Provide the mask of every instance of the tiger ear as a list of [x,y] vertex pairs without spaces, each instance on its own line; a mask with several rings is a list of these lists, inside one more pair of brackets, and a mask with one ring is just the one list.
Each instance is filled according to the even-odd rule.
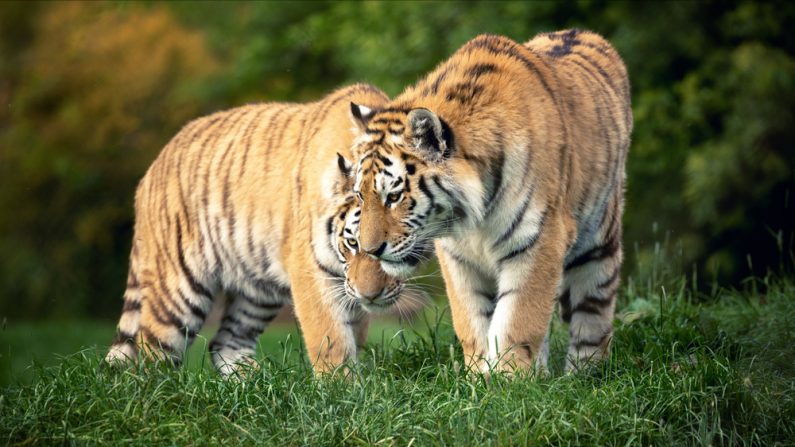
[[450,157],[453,151],[453,135],[450,127],[435,114],[429,110],[424,108],[418,108],[410,111],[408,115],[408,119],[410,131],[410,137],[416,150],[425,158],[429,161],[435,162],[439,162]]
[[341,154],[337,152],[337,166],[338,170],[333,179],[329,184],[329,188],[323,188],[334,195],[341,196],[350,192],[353,188],[354,177],[353,177],[352,172],[353,164],[349,161]]
[[368,121],[373,117],[375,111],[368,107],[351,102],[350,105],[351,120],[358,130],[363,134],[366,130]]
[[344,156],[337,152],[338,159],[337,157],[337,164],[340,171],[343,177],[350,177],[351,172],[352,168],[352,163],[349,162]]

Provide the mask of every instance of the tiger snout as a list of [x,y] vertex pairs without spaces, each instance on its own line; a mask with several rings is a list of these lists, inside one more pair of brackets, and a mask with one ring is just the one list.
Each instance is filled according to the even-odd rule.
[[380,261],[374,257],[363,255],[358,255],[353,258],[347,273],[345,284],[346,292],[355,299],[366,309],[371,311],[386,308],[394,304],[402,286],[395,278],[390,277],[382,270]]

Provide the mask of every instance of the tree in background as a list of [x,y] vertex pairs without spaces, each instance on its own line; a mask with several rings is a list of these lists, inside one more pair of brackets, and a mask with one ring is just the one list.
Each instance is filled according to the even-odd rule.
[[526,42],[536,33],[574,26],[592,29],[609,37],[627,62],[633,87],[635,130],[629,160],[625,242],[630,256],[629,267],[647,264],[666,235],[681,250],[680,263],[698,265],[702,278],[736,282],[746,276],[779,267],[780,257],[793,252],[792,192],[795,185],[795,118],[795,9],[789,2],[736,2],[570,3],[548,2],[366,2],[175,3],[164,5],[116,3],[88,4],[34,3],[0,3],[0,98],[9,107],[0,110],[0,220],[0,315],[41,315],[51,313],[114,315],[120,305],[131,233],[133,188],[155,155],[181,125],[200,114],[253,101],[276,100],[309,101],[344,83],[371,82],[394,96],[478,33],[498,33]]
[[199,86],[218,68],[200,33],[188,30],[174,19],[170,11],[160,8],[113,8],[91,3],[55,3],[38,6],[39,12],[30,23],[32,40],[16,59],[21,64],[10,82],[11,97],[6,124],[0,130],[0,177],[3,183],[0,192],[0,251],[3,255],[0,272],[3,313],[34,315],[59,312],[97,314],[118,312],[119,288],[124,281],[131,226],[132,199],[135,185],[170,133],[202,111]]
[[794,254],[795,215],[790,194],[795,191],[795,152],[790,142],[795,136],[795,35],[789,31],[795,23],[795,8],[787,2],[742,2],[697,2],[651,3],[635,9],[611,5],[618,27],[614,38],[627,61],[633,83],[636,126],[629,162],[627,242],[640,243],[640,261],[653,255],[649,229],[653,226],[670,232],[681,247],[685,264],[696,263],[706,278],[735,283],[750,275],[765,275],[768,269],[794,264],[783,257]]

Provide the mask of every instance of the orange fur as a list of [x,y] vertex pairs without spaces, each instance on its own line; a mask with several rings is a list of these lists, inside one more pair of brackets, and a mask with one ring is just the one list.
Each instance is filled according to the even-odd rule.
[[621,224],[625,162],[632,125],[629,84],[625,67],[615,50],[600,36],[589,31],[569,30],[539,35],[524,45],[499,36],[479,36],[463,46],[453,56],[391,102],[367,115],[357,114],[362,131],[352,149],[357,161],[354,189],[363,209],[357,235],[362,252],[378,256],[386,273],[406,277],[429,252],[434,239],[450,299],[454,325],[469,364],[480,369],[526,369],[534,365],[546,367],[545,339],[555,301],[560,301],[562,319],[571,325],[568,370],[591,358],[601,358],[608,352],[621,260]]
[[143,346],[150,355],[178,360],[200,329],[217,293],[225,293],[230,297],[220,329],[210,344],[214,363],[224,375],[236,372],[241,364],[251,364],[257,337],[285,303],[292,300],[315,371],[330,371],[356,355],[356,343],[362,343],[367,329],[367,315],[343,290],[343,259],[335,249],[335,217],[351,206],[350,185],[344,162],[352,143],[349,102],[354,101],[380,108],[389,99],[380,91],[368,85],[357,85],[336,91],[318,102],[307,104],[253,104],[203,117],[188,124],[167,144],[139,184],[135,202],[136,219],[128,282],[118,334],[106,359],[114,363],[136,357]]

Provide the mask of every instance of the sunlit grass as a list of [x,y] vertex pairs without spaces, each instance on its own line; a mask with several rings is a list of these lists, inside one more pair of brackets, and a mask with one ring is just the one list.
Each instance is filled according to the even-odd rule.
[[511,380],[498,376],[489,381],[468,377],[461,367],[461,354],[445,312],[431,311],[418,329],[376,328],[350,379],[314,380],[296,331],[274,331],[260,340],[261,369],[240,382],[221,379],[210,367],[199,367],[203,358],[201,338],[189,355],[188,367],[175,370],[164,365],[115,371],[101,366],[101,350],[91,349],[67,356],[47,367],[33,367],[25,371],[29,379],[3,388],[0,397],[0,440],[23,444],[78,443],[141,444],[384,445],[534,445],[538,444],[623,445],[792,444],[795,439],[792,421],[795,416],[795,322],[795,285],[789,280],[770,280],[766,294],[726,292],[703,305],[695,304],[685,286],[641,292],[630,287],[622,298],[610,362],[583,374],[562,375],[560,367],[565,344],[560,323],[555,325],[553,375],[535,380]]

